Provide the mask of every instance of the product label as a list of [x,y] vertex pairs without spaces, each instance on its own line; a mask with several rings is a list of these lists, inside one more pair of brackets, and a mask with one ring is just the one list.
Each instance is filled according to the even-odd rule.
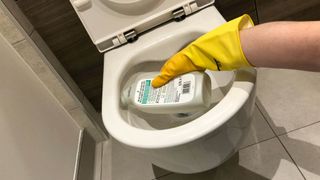
[[183,103],[192,100],[192,99],[194,95],[195,87],[195,79],[194,75],[190,74],[186,74],[176,78],[165,85],[159,88],[153,88],[151,84],[152,80],[153,79],[143,79],[139,81],[135,90],[135,99],[136,103],[148,105],[155,104]]

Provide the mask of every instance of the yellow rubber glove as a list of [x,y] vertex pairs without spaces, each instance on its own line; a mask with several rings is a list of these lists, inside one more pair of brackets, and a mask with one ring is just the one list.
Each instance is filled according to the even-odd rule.
[[253,22],[249,15],[244,15],[226,23],[202,36],[193,42],[173,56],[165,63],[161,70],[161,72],[152,82],[152,87],[159,87],[163,85],[175,77],[182,74],[193,71],[204,71],[205,69],[216,70],[230,70],[251,66],[248,62],[241,48],[239,33],[240,30],[254,26]]

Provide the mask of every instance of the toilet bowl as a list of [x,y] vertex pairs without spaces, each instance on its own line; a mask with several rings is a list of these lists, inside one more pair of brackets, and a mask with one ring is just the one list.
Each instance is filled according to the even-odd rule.
[[[191,114],[150,114],[122,107],[120,101],[123,87],[137,72],[146,72],[159,71],[165,60],[201,35],[226,22],[215,7],[211,5],[189,16],[180,22],[172,21],[160,26],[150,29],[142,34],[136,42],[112,49],[104,54],[103,96],[102,101],[102,115],[104,124],[111,137],[120,142],[124,147],[143,154],[154,164],[170,171],[181,173],[195,173],[205,171],[216,167],[225,161],[237,151],[249,128],[252,116],[255,97],[255,88],[256,72],[253,68],[241,69],[234,71],[215,72],[211,71],[206,71],[211,80],[212,95],[210,108],[204,111]],[[106,50],[106,46],[99,41],[94,41],[94,37],[90,35],[98,48]]]

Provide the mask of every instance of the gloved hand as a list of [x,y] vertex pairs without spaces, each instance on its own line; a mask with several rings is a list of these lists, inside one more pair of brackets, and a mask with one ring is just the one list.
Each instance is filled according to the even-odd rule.
[[244,15],[226,23],[206,34],[205,34],[193,42],[173,56],[165,63],[161,70],[161,72],[152,82],[152,87],[159,87],[163,85],[175,77],[182,74],[193,71],[204,71],[205,69],[216,70],[231,70],[243,67],[251,66],[248,62],[241,48],[239,33],[240,30],[254,26],[253,22],[249,15]]

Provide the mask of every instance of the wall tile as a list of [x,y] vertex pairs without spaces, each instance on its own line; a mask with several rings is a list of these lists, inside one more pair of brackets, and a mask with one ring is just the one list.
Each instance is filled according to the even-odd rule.
[[302,10],[296,13],[292,14],[287,17],[284,18],[284,20],[288,20],[303,21],[309,21],[314,20],[319,21],[320,19],[320,15],[319,11],[320,7],[320,1],[317,5],[316,3],[315,5],[308,8]]
[[93,119],[100,127],[104,132],[105,134],[109,134],[108,133],[104,125],[101,113],[98,113],[93,106],[89,100],[85,97],[84,98],[82,102],[84,108],[88,113],[89,114],[91,115]]
[[69,75],[61,64],[53,53],[49,48],[37,31],[33,31],[30,37],[46,58],[48,66],[53,68],[64,81],[68,87],[69,87],[79,100],[79,101],[83,101],[83,98],[84,96],[82,92],[78,86]]
[[240,16],[246,13],[251,15],[256,24],[257,23],[259,22],[255,20],[257,19],[256,17],[254,0],[216,0],[215,3],[215,5],[224,17],[226,20],[230,20]]
[[[280,0],[282,1],[276,0],[256,0],[259,18],[261,22],[265,22],[277,20],[281,20],[293,15],[297,14],[302,11],[304,11],[320,4],[319,0],[309,0],[305,1],[297,0]],[[318,8],[313,11],[318,12]]]
[[91,40],[71,5],[70,1],[62,0],[39,0],[35,1],[27,0],[18,0],[17,4],[28,18],[38,32],[53,52],[57,58],[92,104],[98,111],[101,109],[101,105],[103,64],[103,53],[99,53],[95,46]]
[[35,50],[30,43],[25,40],[15,44],[14,47],[17,51],[24,59],[28,64],[30,67],[38,76],[42,81],[58,100],[66,109],[72,109],[79,106],[80,102],[69,92],[68,91],[52,72],[49,68],[44,62],[43,59],[44,57]]
[[22,34],[14,24],[9,18],[5,12],[2,8],[2,6],[0,6],[0,32],[9,42],[9,43],[13,44],[24,39],[24,37]]
[[21,10],[17,5],[15,0],[2,0],[2,1],[6,7],[14,17],[18,23],[19,23],[26,32],[26,33],[30,35],[33,30],[34,29],[32,25]]

